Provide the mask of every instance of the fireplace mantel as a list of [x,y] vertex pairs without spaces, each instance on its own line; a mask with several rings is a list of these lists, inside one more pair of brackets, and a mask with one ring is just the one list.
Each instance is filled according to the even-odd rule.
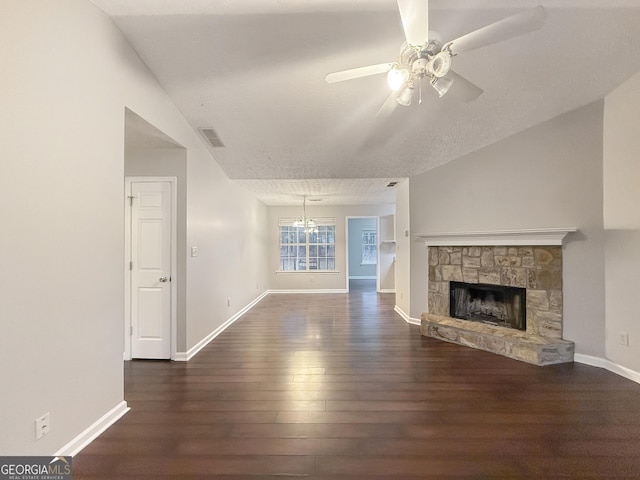
[[532,246],[555,245],[562,245],[564,239],[569,233],[577,232],[577,228],[547,228],[545,229],[533,229],[490,231],[443,233],[422,233],[414,234],[414,237],[419,238],[424,240],[426,246]]

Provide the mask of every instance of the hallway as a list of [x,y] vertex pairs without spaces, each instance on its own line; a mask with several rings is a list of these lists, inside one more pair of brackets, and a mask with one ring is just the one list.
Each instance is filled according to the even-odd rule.
[[393,311],[395,295],[355,288],[348,294],[270,294],[187,363],[148,361],[125,362],[125,397],[132,410],[74,458],[74,479],[249,479],[300,478],[341,480],[352,479],[521,479],[587,478],[636,479],[640,468],[640,385],[604,370],[579,364],[538,367],[476,350],[421,337],[417,326],[408,325]]

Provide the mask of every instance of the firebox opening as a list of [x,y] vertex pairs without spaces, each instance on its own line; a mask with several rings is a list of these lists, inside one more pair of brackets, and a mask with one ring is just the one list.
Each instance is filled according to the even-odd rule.
[[526,289],[522,288],[485,284],[473,284],[451,281],[450,286],[450,316],[456,318],[512,328],[524,331],[526,330]]

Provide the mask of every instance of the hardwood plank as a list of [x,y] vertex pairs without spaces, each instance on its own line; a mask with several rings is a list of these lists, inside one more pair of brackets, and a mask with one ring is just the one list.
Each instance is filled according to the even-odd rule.
[[363,290],[362,284],[349,294],[274,294],[265,298],[188,362],[137,361],[125,362],[125,398],[133,409],[74,458],[74,479],[136,479],[217,480],[307,478],[312,480],[523,479],[550,480],[564,478],[626,480],[640,476],[640,385],[601,369],[578,364],[539,367],[421,336],[418,327],[406,324],[393,310],[395,296]]

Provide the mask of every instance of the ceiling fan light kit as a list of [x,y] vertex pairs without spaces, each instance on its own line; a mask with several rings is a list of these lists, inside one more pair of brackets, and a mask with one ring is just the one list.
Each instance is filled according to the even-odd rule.
[[396,63],[389,71],[387,75],[387,81],[389,86],[392,91],[396,91],[400,89],[407,81],[409,77],[409,74],[407,70],[401,68]]
[[452,79],[445,77],[437,77],[433,76],[430,82],[431,86],[437,91],[439,97],[444,96],[449,90],[454,82]]
[[413,93],[421,84],[422,79],[426,79],[441,98],[449,91],[455,81],[459,98],[466,102],[474,100],[484,91],[452,70],[452,58],[459,53],[479,48],[533,31],[542,27],[546,17],[546,10],[541,6],[508,17],[469,33],[447,43],[443,44],[429,31],[428,16],[428,0],[397,0],[406,40],[401,47],[399,60],[395,62],[368,66],[332,73],[326,76],[326,82],[331,83],[363,77],[386,72],[388,84],[397,103],[404,106],[410,106]]

